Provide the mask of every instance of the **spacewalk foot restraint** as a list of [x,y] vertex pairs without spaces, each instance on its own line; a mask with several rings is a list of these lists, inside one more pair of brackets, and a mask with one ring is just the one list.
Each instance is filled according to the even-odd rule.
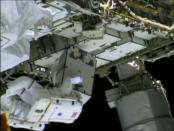
[[1,131],[11,131],[10,127],[8,123],[8,118],[6,113],[2,113],[1,115],[0,113],[0,127]]
[[[118,113],[121,124],[123,131],[173,131],[174,129],[174,121],[171,114],[170,109],[165,92],[165,91],[162,87],[157,84],[153,82],[149,75],[142,69],[138,68],[134,65],[133,65],[126,63],[117,66],[117,71],[119,76],[120,82],[118,88],[112,89],[112,95],[111,95],[111,91],[106,91],[106,93],[107,99],[109,103],[113,108],[113,101],[117,109]],[[111,97],[114,93],[115,97]]]

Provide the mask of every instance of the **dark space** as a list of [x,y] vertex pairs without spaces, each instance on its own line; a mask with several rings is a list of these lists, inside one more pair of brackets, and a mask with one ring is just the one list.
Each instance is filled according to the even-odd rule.
[[[103,129],[101,128],[106,128],[110,131],[121,131],[121,128],[116,110],[117,109],[110,109],[105,100],[104,90],[110,86],[110,83],[104,78],[100,79],[97,75],[95,78],[94,88],[92,97],[84,107],[83,111],[81,115],[78,120],[76,120],[73,124],[69,124],[51,123],[47,125],[44,131],[69,130],[67,129],[76,130],[84,130],[88,129],[89,130],[93,130],[94,128],[98,128]],[[160,59],[154,63],[146,63],[146,68],[148,72],[152,75],[152,77],[162,81],[162,83],[164,87],[167,91],[168,98],[173,116],[174,116],[174,104],[173,99],[174,101],[174,96],[172,91],[174,79],[173,75],[174,69],[174,56],[172,56],[172,57]],[[12,131],[21,131],[25,129],[16,129],[12,128]],[[28,130],[24,130],[26,131],[28,131]]]

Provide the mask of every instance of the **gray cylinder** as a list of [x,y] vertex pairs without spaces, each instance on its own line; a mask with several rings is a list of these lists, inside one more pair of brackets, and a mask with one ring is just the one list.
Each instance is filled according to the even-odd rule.
[[174,123],[166,97],[161,89],[149,89],[151,90],[142,91],[138,91],[133,93],[126,96],[121,97],[117,102],[116,100],[118,113],[123,131],[174,131]]

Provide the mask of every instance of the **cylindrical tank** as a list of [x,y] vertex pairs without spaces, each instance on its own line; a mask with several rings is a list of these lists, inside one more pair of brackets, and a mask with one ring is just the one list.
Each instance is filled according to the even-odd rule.
[[152,89],[140,91],[138,91],[122,97],[116,101],[117,105],[117,108],[121,124],[123,131],[174,131],[174,124],[168,103],[167,99],[163,91],[159,88],[160,89]]

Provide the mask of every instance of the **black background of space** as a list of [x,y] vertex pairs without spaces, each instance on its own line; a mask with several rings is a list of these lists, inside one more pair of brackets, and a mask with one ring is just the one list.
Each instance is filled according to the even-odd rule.
[[[106,87],[110,87],[111,86],[109,82],[104,78],[101,79],[97,76],[96,75],[94,84],[93,91],[92,99],[89,100],[87,104],[83,107],[83,111],[80,116],[73,124],[69,124],[51,123],[47,125],[44,131],[59,131],[74,130],[78,131],[79,130],[94,130],[94,128],[98,128],[98,130],[102,129],[106,129],[109,131],[121,131],[121,127],[119,122],[118,115],[116,111],[116,109],[110,109],[105,100],[104,89],[105,91]],[[174,97],[172,89],[174,88],[174,56],[167,58],[163,58],[159,60],[154,63],[146,63],[146,68],[149,73],[155,78],[161,80],[164,87],[167,91],[168,98],[173,116],[174,116]],[[11,127],[12,131],[27,131],[29,130],[12,128]],[[111,74],[112,77],[115,74]]]

